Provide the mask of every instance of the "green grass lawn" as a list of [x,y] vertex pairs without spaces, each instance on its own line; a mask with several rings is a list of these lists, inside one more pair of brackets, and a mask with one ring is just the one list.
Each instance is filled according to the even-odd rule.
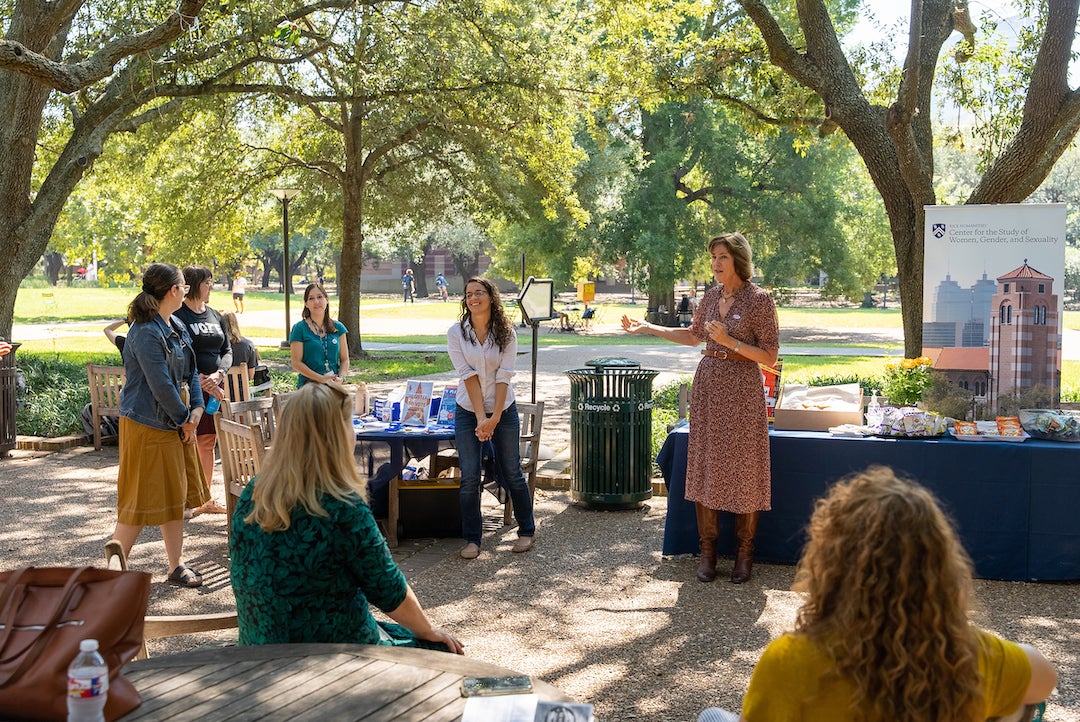
[[[91,321],[124,317],[128,305],[139,291],[133,287],[103,287],[80,285],[51,287],[21,287],[16,300],[13,319],[15,324]],[[245,296],[245,311],[276,310],[284,308],[284,298],[282,294],[273,290],[263,291],[249,288]],[[457,302],[443,304],[423,303],[410,306],[410,314],[419,317],[453,319],[460,308]],[[210,305],[221,311],[233,310],[231,294],[228,290],[218,288],[211,292]],[[388,306],[401,306],[399,299],[396,304],[391,297],[361,297],[360,308],[362,318],[366,309]],[[290,309],[299,315],[303,307],[302,288],[295,288],[290,298]]]
[[[23,343],[22,352],[37,354],[87,353],[92,354],[115,353],[101,332],[104,319],[121,318],[137,290],[129,287],[105,288],[78,285],[69,287],[21,288],[15,303],[15,324],[59,324],[44,338]],[[902,328],[899,309],[822,309],[785,307],[778,309],[781,327],[802,327],[832,329]],[[879,377],[885,360],[873,357],[819,356],[790,356],[785,360],[785,382],[807,382],[818,378]],[[579,345],[647,345],[665,343],[652,337],[616,333],[564,334],[553,331],[547,322],[540,325],[538,343],[544,347]],[[443,320],[449,325],[460,313],[460,298],[444,303],[409,304],[408,312],[411,317]],[[381,317],[400,311],[403,305],[395,294],[361,298],[360,319]],[[645,304],[598,304],[599,321],[609,327],[625,315],[637,318],[645,315]],[[363,369],[377,379],[394,378],[392,374],[401,372],[400,378],[427,373],[425,360],[413,368],[403,360],[384,363],[379,368]],[[245,310],[275,310],[283,308],[282,294],[249,289],[245,299]],[[1080,400],[1080,361],[1065,361],[1062,371],[1064,398]],[[444,344],[444,334],[418,336],[398,335],[363,335],[364,342]],[[284,329],[258,326],[243,326],[244,334],[254,338],[280,338]],[[231,293],[217,288],[211,295],[211,304],[220,309],[231,309]],[[1066,311],[1063,324],[1069,329],[1080,330],[1080,311]],[[289,304],[297,319],[302,308],[302,296],[293,295]],[[260,347],[260,353],[273,360],[278,352],[276,346]],[[520,334],[520,346],[532,345],[528,332]],[[287,365],[287,352],[282,352],[281,365]],[[446,354],[436,354],[442,364]],[[355,362],[354,372],[362,373]],[[850,348],[853,344],[833,344]],[[395,354],[402,359],[409,354]]]

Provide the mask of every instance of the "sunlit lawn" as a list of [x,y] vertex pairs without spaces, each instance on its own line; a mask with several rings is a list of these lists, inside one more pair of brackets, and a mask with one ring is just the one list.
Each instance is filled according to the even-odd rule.
[[[13,321],[17,324],[35,323],[92,321],[124,317],[128,305],[139,290],[133,287],[108,287],[74,285],[43,288],[20,287],[16,300]],[[279,310],[284,308],[284,297],[280,292],[255,290],[249,288],[245,296],[245,311]],[[422,318],[453,318],[459,309],[458,302],[410,304],[410,314]],[[221,311],[234,310],[230,291],[223,289],[211,291],[210,305]],[[391,296],[362,296],[360,304],[361,318],[367,308],[396,305]],[[290,296],[290,306],[298,315],[303,307],[302,288],[294,288],[295,293]]]
[[[73,287],[21,288],[16,301],[14,323],[58,324],[46,338],[24,342],[22,349],[34,353],[53,353],[62,351],[111,352],[112,348],[101,332],[102,320],[123,317],[136,290],[132,288]],[[609,333],[571,334],[558,333],[548,321],[540,324],[538,342],[542,346],[650,345],[663,342],[649,336],[632,336],[618,332],[615,325],[624,314],[637,319],[646,316],[645,304],[597,304],[599,328]],[[804,327],[829,329],[902,328],[902,321],[899,309],[823,309],[782,307],[778,310],[781,327]],[[822,377],[857,376],[867,378],[879,377],[885,361],[878,357],[806,356],[789,355],[785,360],[785,382],[800,382]],[[460,297],[447,303],[421,302],[407,306],[411,318],[436,319],[451,323],[460,313]],[[402,309],[404,305],[396,295],[362,296],[360,318],[383,318]],[[375,343],[442,345],[446,340],[443,334],[431,335],[363,335],[364,342]],[[279,310],[284,306],[282,294],[249,289],[245,299],[245,310]],[[1080,361],[1065,361],[1062,368],[1063,392],[1067,398],[1080,397]],[[280,338],[284,330],[276,327],[244,326],[242,331],[251,338]],[[218,288],[211,296],[211,305],[219,309],[232,310],[231,293]],[[1080,311],[1066,311],[1063,326],[1080,331]],[[302,297],[294,294],[289,303],[298,319],[302,304]],[[531,342],[529,329],[521,329],[519,344],[527,347]],[[424,367],[400,368],[403,376],[419,373]],[[273,358],[276,346],[268,346],[260,350]],[[391,363],[389,369],[381,368],[378,375],[395,372]]]

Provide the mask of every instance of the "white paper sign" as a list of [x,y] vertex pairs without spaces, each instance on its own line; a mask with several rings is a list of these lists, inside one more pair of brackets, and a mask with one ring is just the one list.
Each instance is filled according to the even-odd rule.
[[539,698],[538,694],[516,694],[512,695],[486,696],[469,697],[466,702],[462,722],[533,722]]

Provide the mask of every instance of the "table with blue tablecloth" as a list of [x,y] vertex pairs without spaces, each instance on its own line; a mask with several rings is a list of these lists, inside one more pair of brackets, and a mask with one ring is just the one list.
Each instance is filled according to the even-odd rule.
[[[386,519],[386,537],[391,547],[397,547],[399,512],[398,505],[402,471],[410,457],[419,459],[434,456],[441,446],[451,443],[454,437],[454,429],[449,427],[402,427],[399,423],[392,428],[375,424],[361,428],[356,434],[356,448],[354,453],[366,461],[368,476],[369,503],[376,519]],[[371,444],[385,445],[389,452],[389,459],[385,461],[379,460]]]
[[[1080,445],[1028,439],[1022,442],[960,441],[947,437],[932,440],[867,437],[835,437],[823,432],[770,431],[772,490],[772,510],[761,514],[755,546],[755,559],[763,562],[795,563],[800,555],[813,505],[836,480],[874,464],[882,464],[922,483],[936,495],[955,522],[962,541],[974,562],[978,577],[1007,580],[1080,580]],[[668,485],[668,506],[663,545],[664,555],[699,552],[694,504],[684,499],[688,431],[685,425],[671,432],[656,459]],[[721,514],[719,549],[721,553],[734,554],[734,515]]]

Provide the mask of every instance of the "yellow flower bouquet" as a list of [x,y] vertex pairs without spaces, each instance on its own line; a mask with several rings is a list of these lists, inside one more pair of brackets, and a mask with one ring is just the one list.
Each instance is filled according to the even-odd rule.
[[900,362],[886,364],[882,392],[890,405],[898,407],[913,406],[921,400],[923,392],[932,384],[932,362],[930,358],[923,356],[913,359],[907,357]]

